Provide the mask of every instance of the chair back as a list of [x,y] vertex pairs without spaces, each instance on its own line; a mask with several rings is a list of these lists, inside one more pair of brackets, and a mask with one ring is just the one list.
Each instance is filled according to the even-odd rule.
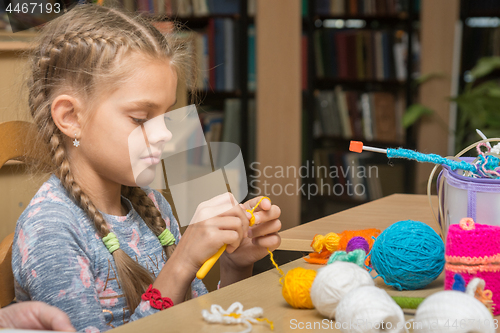
[[[47,167],[51,165],[50,157],[48,147],[36,142],[37,133],[35,124],[23,121],[9,121],[0,123],[0,169],[8,160],[15,160],[23,162],[39,161]],[[14,233],[10,233],[0,244],[0,308],[10,304],[14,299],[15,295],[14,290],[14,281],[11,264],[12,256],[12,246],[14,237]]]

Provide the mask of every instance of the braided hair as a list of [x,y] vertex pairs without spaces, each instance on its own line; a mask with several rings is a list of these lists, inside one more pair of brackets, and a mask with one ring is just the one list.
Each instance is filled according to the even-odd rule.
[[[29,65],[26,80],[28,95],[29,110],[39,131],[39,140],[49,146],[53,163],[52,172],[57,176],[68,193],[87,214],[101,238],[107,237],[110,231],[104,218],[92,201],[73,176],[68,158],[63,134],[53,121],[51,114],[51,103],[61,93],[71,93],[81,97],[85,104],[86,112],[93,109],[103,96],[129,78],[134,68],[130,61],[123,61],[126,57],[137,53],[144,57],[169,61],[177,73],[178,78],[185,79],[184,84],[194,83],[196,74],[194,58],[185,40],[181,39],[175,32],[163,35],[147,20],[140,16],[128,13],[118,7],[102,6],[90,4],[79,4],[63,15],[46,24],[35,41],[29,55]],[[154,279],[151,273],[120,249],[112,252],[120,282],[131,314],[140,302],[141,296]],[[134,208],[157,237],[167,228],[157,208],[143,190],[137,187],[122,186],[122,194],[132,202]],[[174,244],[169,246],[164,246],[166,257],[170,257],[175,248]]]

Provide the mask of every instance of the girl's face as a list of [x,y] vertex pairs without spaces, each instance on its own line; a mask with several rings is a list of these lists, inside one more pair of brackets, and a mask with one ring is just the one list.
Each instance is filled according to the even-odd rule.
[[[170,132],[166,127],[161,115],[169,111],[176,102],[177,76],[172,66],[167,62],[156,62],[136,61],[136,70],[131,79],[103,99],[81,130],[81,144],[76,150],[76,154],[83,158],[83,163],[92,170],[95,175],[115,183],[131,186],[146,186],[149,179],[153,179],[163,146],[172,136]],[[136,128],[144,135],[137,138],[136,144],[129,145],[129,136]]]

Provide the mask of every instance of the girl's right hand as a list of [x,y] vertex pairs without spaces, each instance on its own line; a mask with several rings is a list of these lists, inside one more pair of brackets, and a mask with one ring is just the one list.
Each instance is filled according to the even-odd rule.
[[182,256],[184,262],[196,273],[201,266],[226,243],[227,245],[226,252],[231,253],[237,249],[244,237],[247,237],[249,222],[251,215],[243,210],[231,193],[225,193],[202,203],[198,206],[190,224],[184,233],[176,248],[177,255]]

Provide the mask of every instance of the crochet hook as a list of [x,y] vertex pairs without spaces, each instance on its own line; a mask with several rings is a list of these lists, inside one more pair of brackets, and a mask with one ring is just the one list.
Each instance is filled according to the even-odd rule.
[[[197,279],[203,279],[207,274],[220,257],[227,247],[227,244],[224,244],[219,250],[206,261],[198,271],[196,275]],[[268,199],[269,201],[271,200],[267,197],[262,197],[257,203],[251,210],[245,210],[251,214],[251,217],[249,221],[249,226],[253,226],[255,222],[255,215],[254,217],[253,211],[256,209],[263,199]]]
[[404,158],[421,162],[428,162],[436,164],[447,165],[453,170],[460,169],[473,172],[476,172],[476,167],[473,165],[464,161],[460,161],[460,162],[449,159],[436,154],[426,154],[418,152],[413,150],[401,148],[392,148],[384,149],[367,146],[363,145],[363,142],[357,141],[350,141],[349,151],[360,153],[363,151],[369,151],[386,154],[388,158]]

